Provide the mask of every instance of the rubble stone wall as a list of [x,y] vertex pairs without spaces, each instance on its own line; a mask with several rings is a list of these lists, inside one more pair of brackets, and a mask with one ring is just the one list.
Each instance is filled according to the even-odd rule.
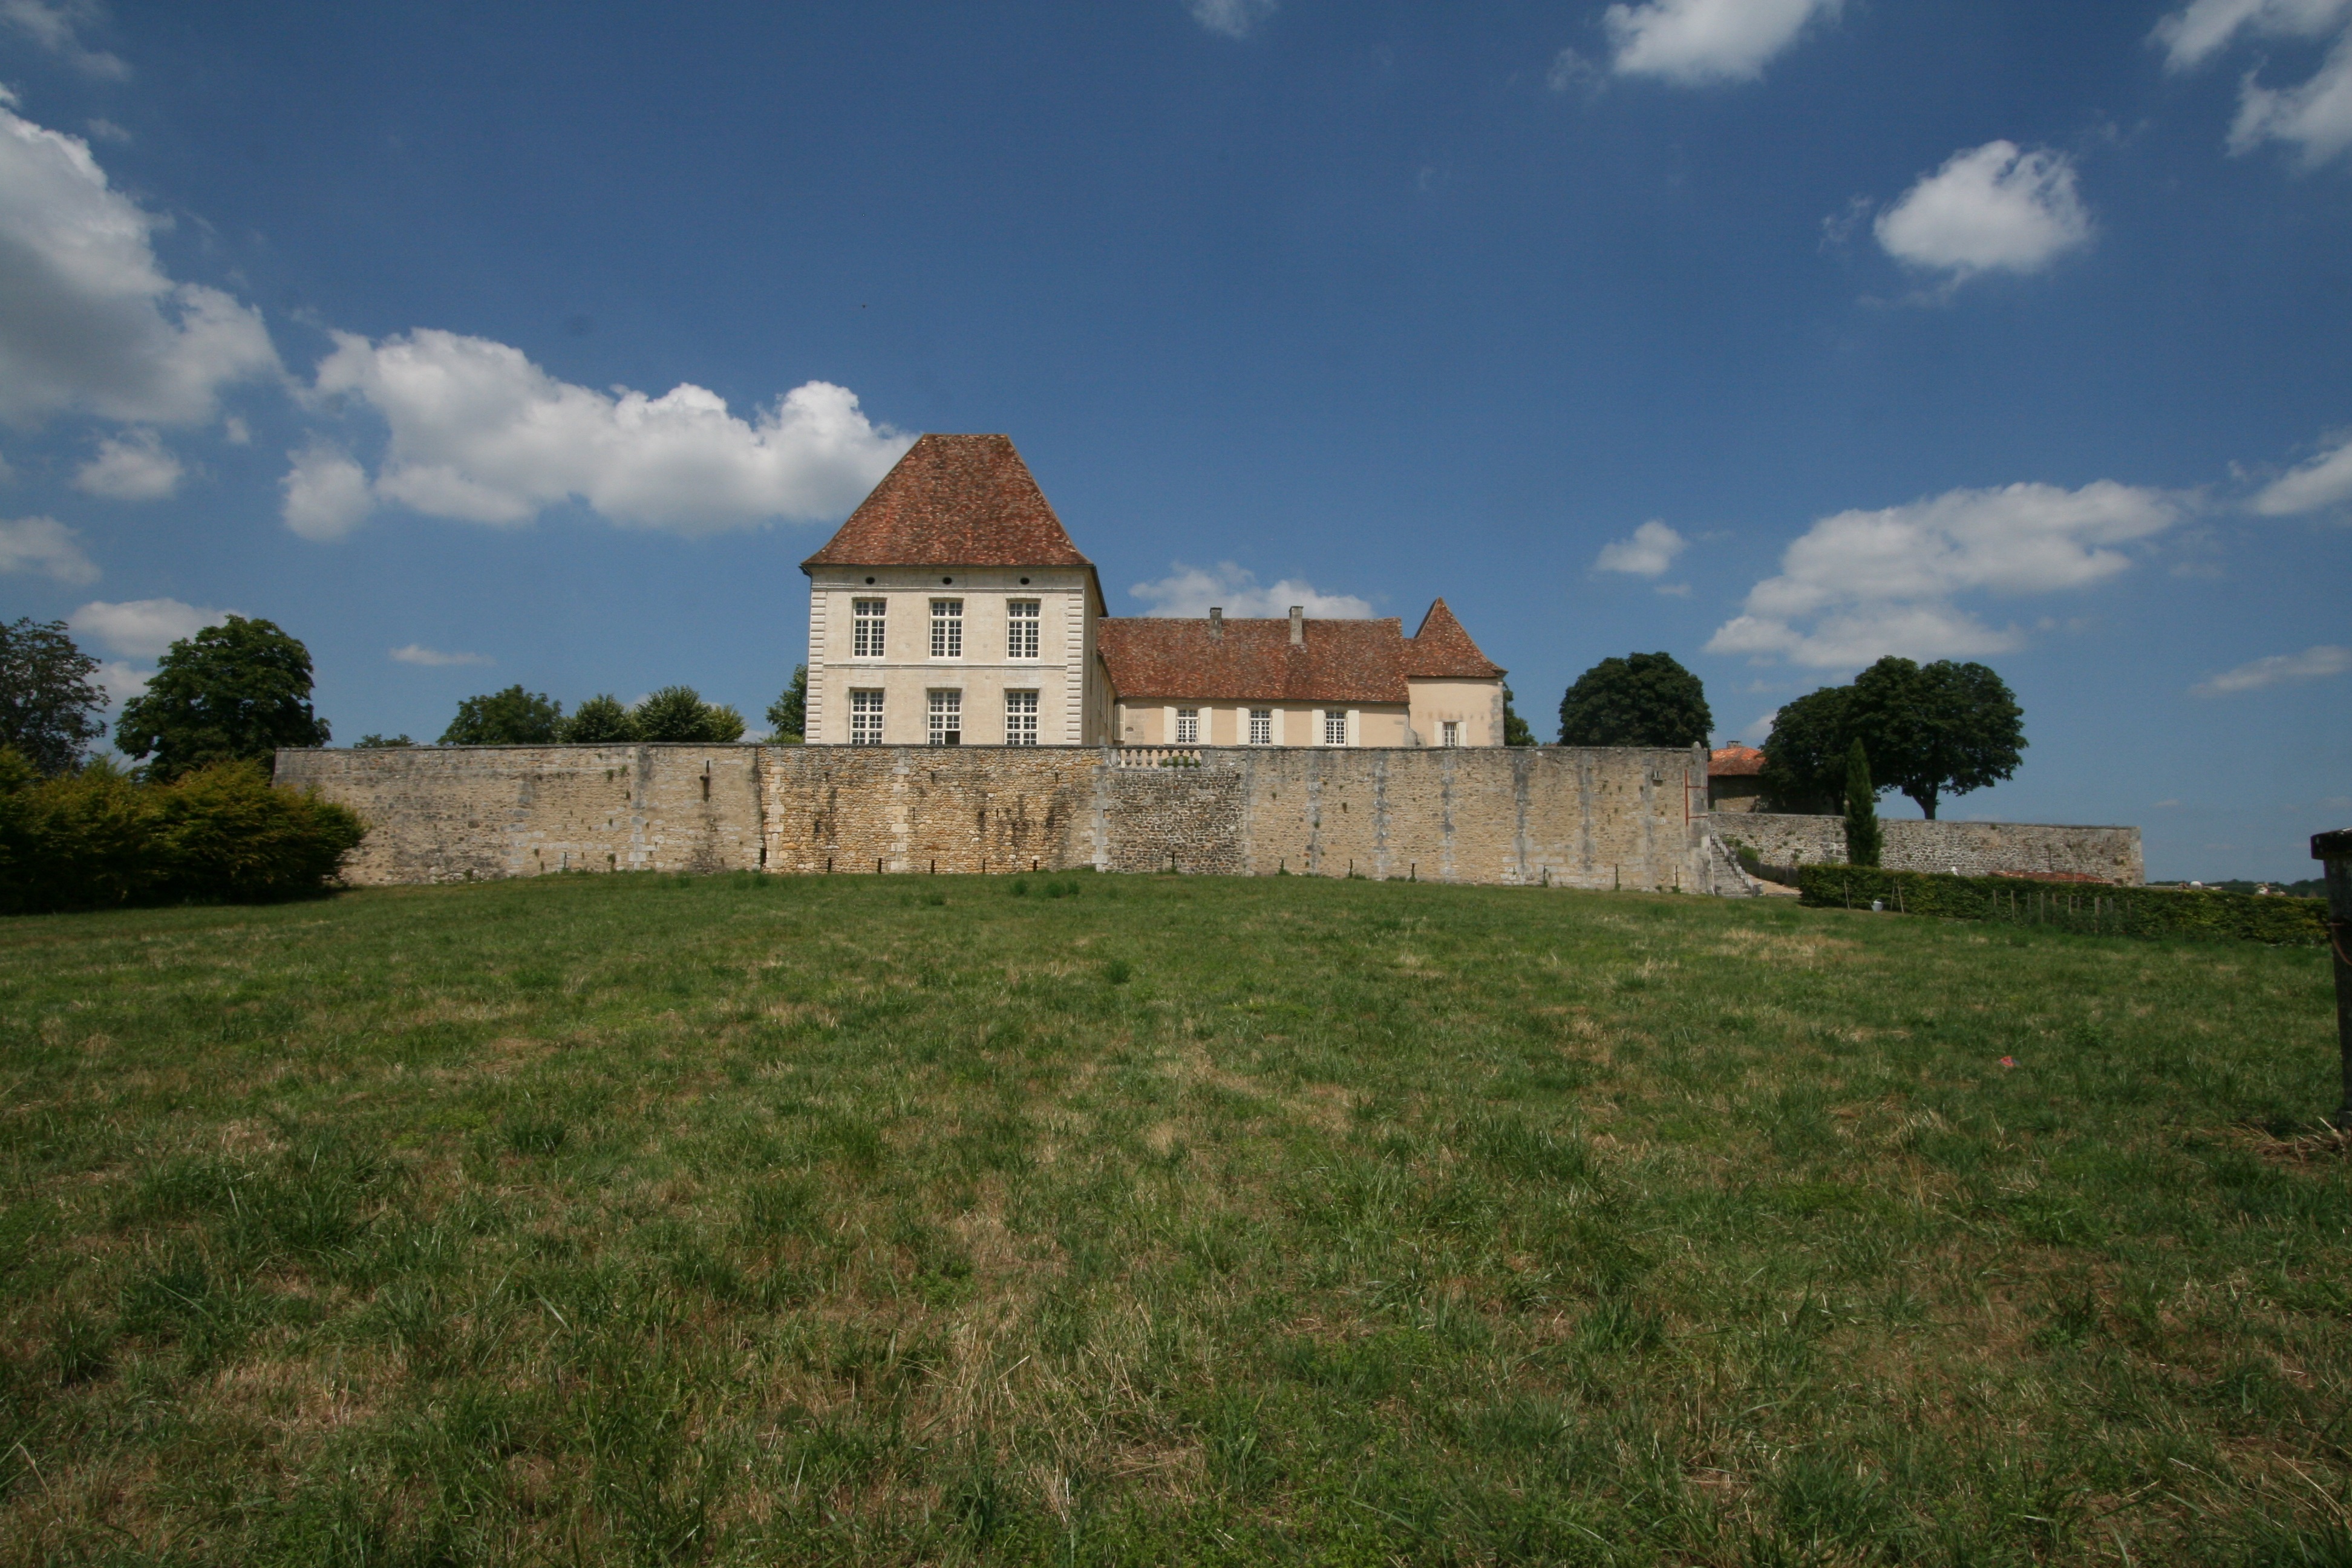
[[[1983,875],[2053,872],[2093,876],[2108,882],[2137,887],[2146,879],[2138,827],[1883,819],[1882,865],[1888,869]],[[1740,812],[1718,816],[1713,826],[1719,837],[1736,839],[1756,850],[1761,861],[1776,866],[1844,862],[1845,851],[1843,817]]]

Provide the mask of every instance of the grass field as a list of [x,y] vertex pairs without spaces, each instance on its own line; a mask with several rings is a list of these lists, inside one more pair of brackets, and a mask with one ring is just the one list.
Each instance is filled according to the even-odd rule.
[[0,1562],[331,1563],[776,1562],[2352,1563],[2352,1165],[2315,1122],[2336,1101],[2329,977],[2319,951],[2109,939],[1695,899],[1340,881],[598,877],[353,894],[308,905],[14,920],[0,924]]

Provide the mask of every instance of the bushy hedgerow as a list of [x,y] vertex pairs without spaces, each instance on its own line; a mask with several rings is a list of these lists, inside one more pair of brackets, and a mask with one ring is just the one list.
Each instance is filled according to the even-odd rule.
[[263,901],[317,893],[366,832],[355,813],[294,789],[274,786],[260,763],[233,762],[199,768],[169,784],[147,784],[101,762],[55,778],[41,779],[14,752],[0,752],[0,913],[38,912],[191,901]]
[[2075,883],[2052,883],[2011,878],[1936,875],[1817,864],[1799,868],[1798,882],[1805,905],[1867,909],[1874,900],[1882,900],[1886,910],[1911,914],[2018,923],[2058,925],[2084,931],[2132,936],[2183,936],[2241,939],[2275,945],[2319,945],[2327,942],[2326,902],[2313,899]]

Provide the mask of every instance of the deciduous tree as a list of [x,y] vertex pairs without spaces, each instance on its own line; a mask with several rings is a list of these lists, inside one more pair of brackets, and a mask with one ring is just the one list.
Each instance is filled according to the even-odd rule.
[[437,742],[444,745],[515,745],[556,743],[562,735],[562,706],[541,693],[529,693],[518,683],[500,691],[467,698],[459,705],[455,717]]
[[2013,776],[2025,746],[2020,705],[1998,674],[1983,664],[1940,660],[1924,666],[1891,656],[1865,669],[1853,682],[1848,710],[1849,731],[1864,742],[1882,788],[1892,787],[1912,799],[1929,821],[1935,819],[1941,796],[1966,794]]
[[1845,713],[1851,689],[1827,686],[1783,705],[1774,716],[1772,731],[1761,747],[1767,758],[1759,778],[1764,799],[1774,810],[1804,814],[1826,814],[1835,810],[1843,795],[1847,749],[1851,738]]
[[167,782],[202,766],[217,762],[255,761],[272,767],[276,749],[325,745],[331,738],[329,725],[311,707],[312,664],[306,647],[269,620],[232,616],[172,645],[143,693],[125,705],[116,726],[117,745],[131,757],[145,759],[144,773],[151,779]]
[[1560,707],[1560,742],[1561,745],[1684,747],[1706,742],[1713,723],[1701,680],[1666,652],[1606,658],[1584,673],[1564,696]]
[[771,741],[801,742],[804,736],[808,668],[803,664],[796,667],[792,681],[785,690],[767,710],[765,716],[770,727]]
[[740,739],[746,726],[740,713],[730,707],[704,703],[696,689],[680,685],[662,689],[646,697],[633,712],[642,740],[655,742],[727,743]]
[[1504,745],[1515,747],[1531,747],[1537,744],[1531,727],[1524,718],[1517,713],[1513,706],[1514,693],[1507,684],[1503,689],[1504,708]]
[[580,704],[563,726],[562,739],[567,743],[583,744],[597,743],[607,744],[633,742],[640,738],[636,721],[627,708],[611,694],[601,694]]
[[26,616],[0,626],[0,747],[13,748],[39,773],[51,777],[72,770],[81,759],[89,743],[104,736],[105,692],[93,679],[100,662],[79,650],[63,622],[37,623]]

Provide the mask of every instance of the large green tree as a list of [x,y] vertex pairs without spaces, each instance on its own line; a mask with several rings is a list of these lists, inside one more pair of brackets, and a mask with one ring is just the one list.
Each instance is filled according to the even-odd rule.
[[171,646],[143,693],[125,705],[116,725],[117,745],[128,755],[143,760],[147,777],[168,782],[211,763],[250,760],[272,766],[278,748],[322,746],[331,739],[329,723],[315,713],[311,702],[313,664],[304,645],[268,619],[231,616]]
[[562,736],[562,708],[544,694],[527,692],[519,683],[500,691],[467,698],[460,703],[455,717],[438,742],[444,745],[530,745],[556,743]]
[[578,744],[604,744],[634,742],[641,737],[635,715],[612,694],[600,694],[582,702],[563,725],[562,738],[565,742]]
[[11,624],[0,624],[0,748],[13,748],[39,773],[52,777],[74,769],[90,742],[104,736],[106,727],[100,715],[107,696],[93,678],[100,662],[79,650],[63,622],[37,623],[25,616]]
[[1706,741],[1713,723],[1701,680],[1666,652],[1606,658],[1586,671],[1566,693],[1560,705],[1560,744],[1576,746],[1685,747]]
[[1524,717],[1517,714],[1513,706],[1514,693],[1507,684],[1503,689],[1503,703],[1504,745],[1510,747],[1532,747],[1538,743],[1531,728]]
[[1851,742],[1860,740],[1867,753],[1876,789],[1900,791],[1933,820],[1943,797],[1965,794],[2014,775],[2025,746],[2020,705],[1998,674],[1984,665],[1945,660],[1924,665],[1892,655],[1865,668],[1850,686],[1821,689],[1781,708],[1765,745],[1764,794],[1780,810],[1828,812],[1844,792],[1845,758]]
[[2021,709],[1999,674],[1982,664],[1941,660],[1921,666],[1909,659],[1889,657],[1866,668],[1853,682],[1848,710],[1849,732],[1864,743],[1879,786],[1894,788],[1916,802],[1926,818],[1935,820],[1941,796],[1963,795],[2014,776],[2025,747]]
[[808,670],[806,664],[796,666],[792,681],[784,692],[767,709],[765,716],[770,727],[770,740],[798,742],[804,738]]
[[642,739],[647,742],[726,743],[740,739],[746,726],[740,713],[730,707],[705,703],[696,689],[688,686],[673,686],[656,690],[638,703],[633,713]]

